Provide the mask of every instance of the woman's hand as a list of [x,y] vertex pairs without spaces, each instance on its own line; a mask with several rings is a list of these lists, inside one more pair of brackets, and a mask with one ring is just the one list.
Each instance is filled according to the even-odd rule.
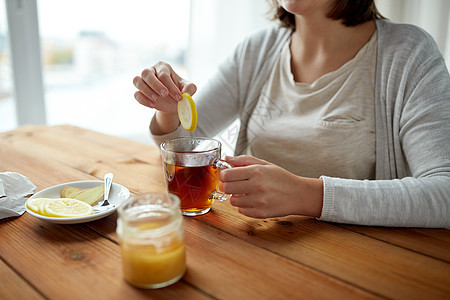
[[150,108],[154,108],[158,111],[155,118],[156,122],[152,122],[152,132],[155,134],[162,134],[170,132],[176,129],[179,123],[177,113],[177,102],[181,100],[182,93],[186,93],[192,96],[197,90],[196,86],[192,83],[182,78],[174,71],[170,65],[164,62],[158,62],[153,66],[142,71],[141,76],[137,76],[133,79],[133,83],[138,90],[134,95],[135,99],[141,104]]
[[175,113],[177,109],[177,102],[181,100],[181,93],[187,93],[192,96],[196,91],[196,86],[188,81],[182,78],[176,73],[174,71],[170,65],[164,62],[159,62],[150,68],[147,68],[142,71],[141,76],[136,76],[133,80],[134,85],[139,90],[134,95],[136,100],[144,106],[150,107],[166,113]]
[[277,217],[291,215],[303,215],[319,217],[321,214],[323,199],[323,181],[319,179],[306,178],[295,175],[280,167],[263,160],[248,156],[241,156],[237,157],[227,157],[226,161],[230,163],[234,168],[221,171],[219,177],[222,182],[221,187],[221,191],[229,194],[233,194],[230,200],[231,205],[236,206],[239,212],[247,216],[257,218],[264,218]]

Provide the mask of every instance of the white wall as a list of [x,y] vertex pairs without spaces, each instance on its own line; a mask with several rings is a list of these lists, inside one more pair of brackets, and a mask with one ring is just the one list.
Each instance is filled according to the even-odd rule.
[[[247,36],[270,25],[271,23],[267,16],[269,6],[266,0],[191,0],[191,12],[190,37],[187,58],[188,79],[196,84],[200,88],[215,71],[219,63],[232,53],[237,44]],[[232,155],[237,136],[239,126],[239,122],[236,121],[216,137],[223,143],[222,155]]]
[[[187,59],[188,75],[190,80],[201,85],[215,70],[219,62],[232,52],[237,43],[250,34],[271,24],[267,17],[267,13],[269,8],[268,1],[264,0],[191,0],[191,16],[190,43]],[[383,15],[396,22],[409,23],[422,27],[434,37],[446,59],[448,65],[450,61],[450,31],[449,26],[450,0],[375,0],[378,8]]]
[[248,35],[271,24],[266,17],[268,9],[267,1],[263,0],[191,0],[191,17],[190,44],[187,56],[187,66],[189,71],[188,75],[190,80],[200,85],[205,82],[208,77],[212,75],[219,63],[232,53],[237,44]]
[[375,0],[377,6],[381,14],[395,22],[413,24],[421,27],[431,34],[436,41],[442,54],[444,55],[448,68],[450,65],[450,23],[449,19],[450,13],[450,0]]

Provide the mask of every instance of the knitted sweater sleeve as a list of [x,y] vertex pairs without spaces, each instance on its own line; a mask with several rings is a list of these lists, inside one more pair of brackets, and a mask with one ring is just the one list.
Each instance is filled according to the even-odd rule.
[[420,29],[410,26],[396,26],[392,24],[380,24],[379,31],[380,40],[378,60],[376,96],[377,104],[377,180],[353,180],[334,178],[323,176],[324,184],[324,202],[321,220],[345,223],[386,226],[417,227],[450,227],[450,77],[443,59],[431,37]]

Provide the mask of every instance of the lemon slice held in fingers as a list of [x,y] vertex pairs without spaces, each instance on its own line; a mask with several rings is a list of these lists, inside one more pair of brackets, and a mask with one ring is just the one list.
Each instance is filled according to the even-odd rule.
[[177,107],[178,116],[182,126],[187,130],[193,132],[195,131],[197,124],[197,112],[195,104],[193,100],[189,94],[183,93],[182,96],[182,100],[178,102]]

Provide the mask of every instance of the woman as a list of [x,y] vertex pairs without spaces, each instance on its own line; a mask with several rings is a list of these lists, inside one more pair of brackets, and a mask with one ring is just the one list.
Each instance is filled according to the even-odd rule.
[[[269,29],[254,35],[241,43],[205,88],[196,95],[199,123],[195,135],[214,136],[238,117],[242,123],[235,152],[239,156],[226,158],[235,168],[221,172],[222,190],[233,195],[230,201],[242,214],[257,218],[264,218],[297,214],[316,217],[320,220],[355,224],[389,226],[450,227],[450,78],[443,59],[431,37],[421,29],[410,25],[395,24],[381,18],[372,1],[330,0],[279,0],[276,14],[283,26]],[[139,90],[135,95],[136,100],[146,106],[158,109],[149,127],[157,142],[187,133],[179,126],[175,105],[183,92],[195,94],[196,86],[178,76],[169,65],[160,62],[134,79],[134,84]]]

